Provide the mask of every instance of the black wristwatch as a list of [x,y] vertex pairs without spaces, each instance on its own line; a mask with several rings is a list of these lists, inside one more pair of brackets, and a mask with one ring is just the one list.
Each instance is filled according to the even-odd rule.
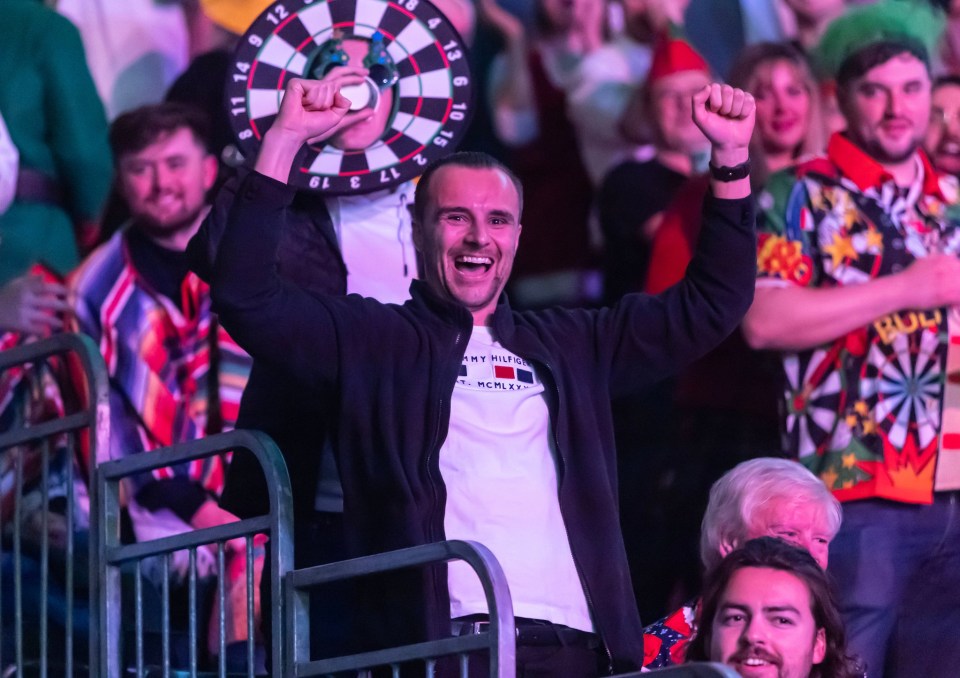
[[716,180],[722,182],[731,182],[746,178],[750,173],[750,159],[740,164],[733,166],[715,166],[712,161],[708,164],[711,177]]

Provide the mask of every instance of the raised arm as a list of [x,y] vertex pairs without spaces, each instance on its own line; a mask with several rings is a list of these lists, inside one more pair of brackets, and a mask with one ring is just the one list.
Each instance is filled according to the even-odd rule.
[[[705,87],[693,96],[693,119],[711,143],[711,164],[713,168],[735,168],[749,161],[748,144],[754,127],[756,106],[753,96],[745,91],[716,83]],[[748,197],[752,193],[748,175],[733,181],[719,180],[711,170],[711,191],[715,197],[723,199],[736,199]]]
[[756,290],[755,299],[743,322],[744,337],[756,349],[803,350],[834,340],[891,313],[906,309],[930,309],[960,305],[960,260],[950,255],[934,255],[916,261],[901,273],[874,279],[863,284],[828,288],[807,288],[790,284],[778,287],[761,286]]
[[[339,91],[344,86],[361,82],[366,71],[362,69],[351,69],[339,67],[334,69],[321,80],[291,79],[286,86],[278,115],[264,136],[254,167],[256,171],[279,182],[287,183],[294,160],[301,147],[309,141],[322,140],[335,132],[346,116],[350,103]],[[372,115],[372,108],[366,115]]]
[[[533,87],[527,61],[529,45],[522,21],[500,6],[496,0],[479,0],[477,6],[481,20],[499,34],[503,41],[503,49],[491,73],[490,105],[493,112],[497,134],[507,143],[523,143],[538,135]],[[526,130],[517,130],[517,118],[525,116],[532,118]]]
[[[289,219],[297,217],[289,209],[297,191],[286,183],[290,163],[303,141],[314,138],[335,127],[346,113],[349,103],[340,93],[336,83],[293,79],[287,86],[278,116],[267,135],[274,134],[271,144],[264,139],[256,167],[239,185],[227,218],[211,275],[211,294],[224,326],[239,345],[256,358],[282,365],[302,376],[305,383],[332,378],[336,368],[336,334],[326,306],[336,299],[321,300],[282,280],[277,271],[279,241]],[[289,156],[286,151],[295,144],[297,148]]]
[[[703,225],[695,254],[682,281],[658,296],[628,294],[613,310],[609,319],[614,325],[610,335],[613,339],[611,372],[613,395],[628,393],[675,372],[713,348],[737,326],[752,301],[756,267],[755,223],[748,176],[730,181],[712,180],[711,189],[704,203]],[[755,106],[752,95],[725,85],[712,84],[694,96],[694,118],[712,144],[712,163],[721,168],[735,167],[748,160],[747,148],[753,127]]]

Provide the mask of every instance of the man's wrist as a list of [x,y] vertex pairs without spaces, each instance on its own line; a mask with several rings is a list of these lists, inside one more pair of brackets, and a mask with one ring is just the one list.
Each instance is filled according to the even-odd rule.
[[723,148],[713,147],[711,150],[711,164],[716,167],[733,167],[743,164],[749,160],[749,151],[747,147]]
[[265,133],[253,168],[258,172],[287,184],[293,162],[304,142],[296,136],[283,131],[272,128]]

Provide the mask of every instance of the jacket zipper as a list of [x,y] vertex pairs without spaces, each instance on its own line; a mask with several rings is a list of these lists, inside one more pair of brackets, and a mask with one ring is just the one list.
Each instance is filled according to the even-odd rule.
[[[589,608],[592,612],[596,609],[586,581],[583,575],[581,565],[574,551],[565,520],[562,520],[563,527],[578,576]],[[608,675],[613,675],[614,665],[612,654],[604,638],[604,634],[599,624],[599,615],[594,614],[594,624],[596,625],[607,660]],[[540,362],[548,375],[557,403],[557,417],[560,417],[560,404],[561,400],[559,388],[553,375],[552,369],[548,363]],[[565,473],[565,465],[563,461],[560,443],[557,433],[558,422],[553,419],[551,427],[558,458],[562,466],[561,473]],[[558,504],[560,499],[558,486]],[[562,475],[559,480],[562,482]]]
[[[439,510],[439,500],[437,486],[433,474],[433,461],[434,455],[439,453],[440,442],[439,440],[441,424],[443,417],[445,399],[439,398],[436,425],[433,440],[425,461],[427,467],[426,469],[433,500],[433,505],[429,522],[429,535],[431,543],[438,541],[438,534],[436,528],[437,520],[436,516]],[[435,600],[443,600],[443,591],[440,586],[447,586],[447,582],[440,582],[439,577],[435,577]],[[454,344],[454,350],[458,349],[464,332],[458,329]]]

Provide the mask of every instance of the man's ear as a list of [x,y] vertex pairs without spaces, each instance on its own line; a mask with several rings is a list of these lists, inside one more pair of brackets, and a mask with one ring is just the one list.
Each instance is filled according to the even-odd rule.
[[825,628],[818,628],[816,634],[813,650],[813,666],[823,662],[826,654],[826,647]]
[[213,186],[217,178],[219,166],[217,158],[211,154],[206,154],[202,160],[203,174],[204,190],[209,191]]
[[413,218],[411,222],[411,236],[416,251],[421,254],[423,253],[423,242],[422,227],[421,223],[417,218]]

